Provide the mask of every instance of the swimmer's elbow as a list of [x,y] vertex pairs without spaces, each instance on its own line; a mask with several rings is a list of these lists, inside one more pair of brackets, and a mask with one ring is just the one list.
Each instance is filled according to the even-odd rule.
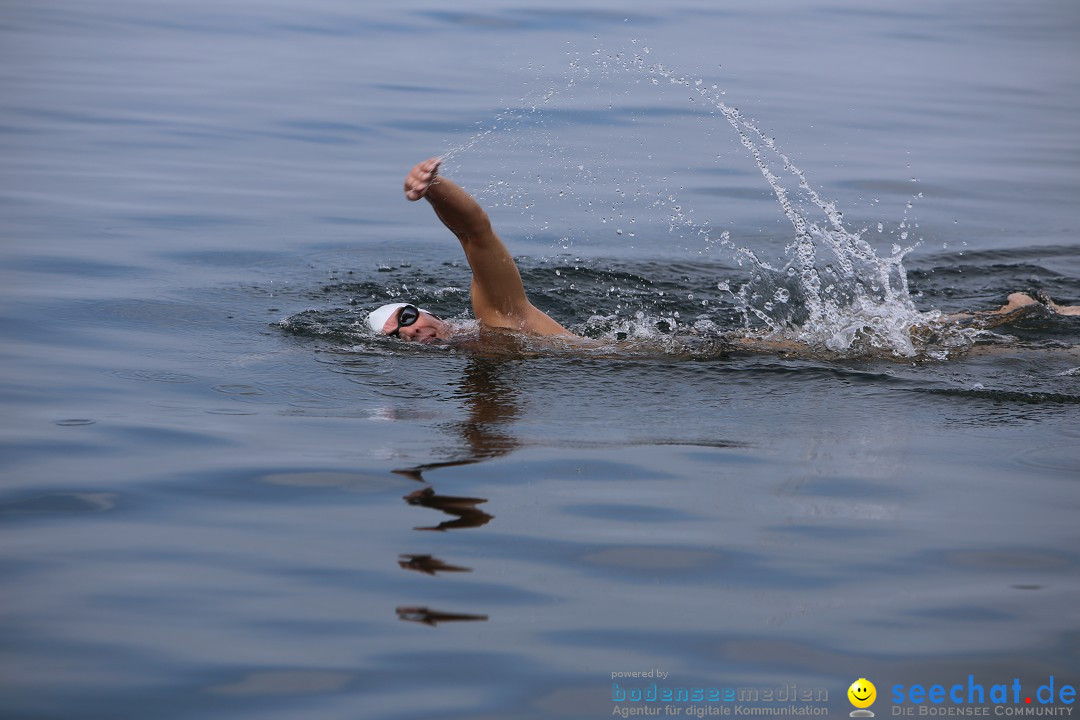
[[488,216],[485,211],[481,210],[466,222],[456,234],[463,244],[469,244],[477,246],[484,246],[498,241]]
[[492,226],[489,218],[486,212],[482,209],[478,209],[476,213],[469,217],[466,228],[466,232],[470,237],[481,238],[492,235]]

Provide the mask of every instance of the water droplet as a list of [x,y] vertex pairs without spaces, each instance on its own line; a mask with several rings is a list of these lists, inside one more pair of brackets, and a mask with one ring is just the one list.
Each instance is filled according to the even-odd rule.
[[790,297],[790,293],[786,288],[780,288],[775,291],[774,298],[775,300],[781,303],[787,303]]

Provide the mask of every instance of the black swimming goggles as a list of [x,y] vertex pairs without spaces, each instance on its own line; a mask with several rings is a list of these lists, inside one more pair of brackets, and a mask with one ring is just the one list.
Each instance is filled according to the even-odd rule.
[[387,335],[391,337],[400,337],[399,332],[402,327],[406,327],[415,323],[418,319],[421,313],[420,309],[413,305],[408,304],[399,309],[396,315],[398,326],[391,332]]

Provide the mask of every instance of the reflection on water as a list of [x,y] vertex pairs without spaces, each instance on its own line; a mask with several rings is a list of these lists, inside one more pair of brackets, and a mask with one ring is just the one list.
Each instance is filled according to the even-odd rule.
[[[518,389],[500,373],[510,360],[473,357],[468,359],[454,396],[463,401],[467,417],[462,421],[448,426],[448,431],[460,435],[460,447],[467,457],[450,461],[427,463],[408,468],[395,469],[396,473],[427,484],[432,471],[444,468],[465,466],[511,453],[519,445],[510,430],[512,422],[518,415]],[[481,527],[488,524],[494,516],[476,507],[488,501],[484,498],[454,496],[437,493],[433,487],[429,486],[411,492],[404,498],[407,504],[435,509],[455,518],[432,526],[414,527],[419,531],[443,531]],[[413,570],[433,576],[440,572],[471,572],[471,568],[451,565],[428,554],[402,554],[398,564],[404,569]],[[469,615],[437,612],[424,608],[402,608],[397,610],[400,619],[432,624],[460,620],[487,620],[487,615]]]
[[519,414],[518,391],[513,382],[508,381],[502,371],[508,362],[497,359],[474,358],[467,362],[459,388],[458,396],[465,400],[466,418],[457,429],[474,459],[485,459],[506,454],[514,450],[519,444],[512,434],[512,423]]
[[422,531],[442,531],[457,529],[481,527],[493,519],[491,515],[475,507],[488,501],[483,498],[478,498],[437,495],[433,488],[425,488],[411,493],[404,498],[409,505],[416,505],[436,509],[448,515],[455,517],[453,521],[444,521],[435,526],[413,528]]
[[399,560],[399,566],[405,569],[417,571],[430,575],[434,575],[440,572],[471,572],[470,568],[462,567],[451,565],[431,555],[402,554]]
[[400,620],[425,624],[433,627],[441,623],[477,621],[485,621],[489,617],[485,615],[472,615],[468,614],[443,612],[424,607],[399,607],[396,611]]

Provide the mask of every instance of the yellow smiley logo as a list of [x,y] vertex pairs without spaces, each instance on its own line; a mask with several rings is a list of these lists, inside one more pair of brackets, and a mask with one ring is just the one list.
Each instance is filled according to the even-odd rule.
[[867,708],[873,704],[876,698],[876,688],[871,682],[864,678],[860,678],[851,685],[848,690],[848,698],[852,705],[857,708]]

